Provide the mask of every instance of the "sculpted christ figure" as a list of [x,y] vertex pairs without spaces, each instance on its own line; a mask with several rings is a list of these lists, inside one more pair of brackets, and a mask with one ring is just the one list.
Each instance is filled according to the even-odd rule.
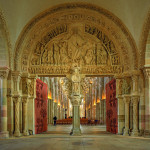
[[81,78],[79,72],[79,68],[74,68],[74,72],[71,79],[73,83],[73,93],[79,93],[80,91],[80,84]]

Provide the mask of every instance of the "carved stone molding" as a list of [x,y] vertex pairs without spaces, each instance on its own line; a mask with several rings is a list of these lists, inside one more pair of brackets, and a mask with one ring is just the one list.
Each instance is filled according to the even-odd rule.
[[7,79],[9,70],[7,67],[0,67],[0,79]]
[[[109,74],[122,73],[123,69],[128,70],[132,68],[137,69],[138,65],[138,56],[137,49],[135,43],[130,34],[121,21],[111,13],[103,9],[93,5],[81,3],[71,3],[69,4],[59,5],[45,12],[40,14],[37,18],[32,20],[26,27],[17,43],[15,53],[15,70],[17,70],[20,68],[19,63],[22,64],[21,69],[25,72],[35,73],[40,74],[41,71],[43,75],[44,74],[50,74],[54,71],[53,74],[57,74],[56,69],[48,69],[47,65],[59,65],[59,61],[61,60],[61,64],[70,63],[70,59],[76,62],[84,63],[87,65],[91,65],[91,68],[88,66],[82,70],[86,74],[101,74],[99,73]],[[84,43],[84,37],[81,36],[83,31],[85,32],[86,36],[90,39],[94,38],[101,43],[103,42],[100,47],[100,49],[104,49],[103,52],[103,57],[107,57],[108,59],[96,59],[96,54],[92,54],[96,52],[98,57],[99,55],[96,51],[96,46],[98,49],[99,45],[97,44],[90,44],[92,45],[84,44],[91,49],[86,49],[85,54],[81,55],[80,54],[81,58],[78,57],[78,52],[76,52],[73,58],[68,58],[72,55],[66,55],[66,52],[62,53],[65,57],[62,57],[63,59],[59,59],[60,55],[57,55],[57,50],[58,52],[60,46],[64,50],[67,45],[67,47],[71,46],[67,44],[67,39],[63,39],[59,38],[60,43],[54,42],[49,43],[48,40],[53,41],[57,37],[65,37],[69,36],[70,29],[69,28],[70,24],[78,23],[80,22],[86,28],[81,31],[74,28],[71,33],[75,33],[79,32],[78,36],[82,39],[77,43],[70,42],[73,44],[71,48],[77,50],[83,49]],[[112,53],[114,45],[118,51],[117,50],[118,55],[107,55],[110,46]],[[69,72],[69,68],[62,72],[62,69],[58,69],[57,70],[58,74],[65,74]],[[90,71],[95,63],[98,65],[103,65],[98,68],[96,67],[92,72]],[[32,58],[31,53],[36,49],[35,57]],[[124,68],[121,66],[115,66],[115,65],[119,63],[123,63]],[[40,33],[44,35],[40,41],[39,37]],[[111,61],[114,66],[106,65]],[[43,68],[39,67],[35,67],[35,65],[39,65],[43,65]],[[77,9],[81,9],[81,13],[75,10]],[[29,67],[31,61],[33,66]],[[110,41],[105,45],[105,41]],[[42,48],[42,54],[39,53]],[[109,67],[108,71],[104,69]],[[53,30],[49,31],[50,27]],[[60,26],[56,26],[58,23]],[[87,38],[86,41],[90,41]],[[92,55],[94,57],[88,57]],[[53,66],[52,66],[52,68],[57,68]],[[47,20],[45,23],[44,19]],[[132,66],[128,64],[133,64]],[[72,10],[72,13],[69,11]],[[110,37],[111,39],[107,38]]]
[[150,8],[148,13],[147,14],[147,18],[146,16],[145,22],[143,26],[143,30],[140,37],[141,37],[140,42],[139,48],[140,52],[140,66],[138,67],[142,68],[143,68],[143,67],[145,64],[145,57],[146,47],[147,39],[149,34],[150,28]]
[[0,21],[2,25],[2,30],[4,31],[7,44],[8,51],[9,57],[9,67],[12,68],[13,68],[12,65],[13,67],[12,53],[12,47],[10,39],[9,31],[8,30],[4,16],[2,11],[1,10],[0,8]]

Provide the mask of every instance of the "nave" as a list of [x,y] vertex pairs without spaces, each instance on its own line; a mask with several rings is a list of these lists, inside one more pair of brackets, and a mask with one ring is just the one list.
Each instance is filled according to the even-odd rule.
[[68,135],[69,132],[72,127],[73,126],[69,125],[64,126],[60,125],[53,126],[49,125],[48,127],[48,131],[44,133],[35,135],[18,138],[16,137],[10,138],[9,140],[3,139],[0,140],[1,149],[6,150],[30,150],[28,149],[37,150],[42,150],[40,149],[49,150],[100,150],[121,150],[119,149],[125,150],[128,145],[128,150],[149,150],[150,145],[149,140],[148,138],[138,137],[133,137],[117,135],[109,133],[106,132],[105,126],[100,125],[94,126],[81,126],[82,132],[85,133],[80,136],[72,136]]

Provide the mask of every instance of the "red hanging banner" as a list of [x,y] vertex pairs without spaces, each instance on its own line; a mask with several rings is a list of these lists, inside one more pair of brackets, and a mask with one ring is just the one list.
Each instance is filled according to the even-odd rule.
[[36,92],[35,107],[35,134],[41,133],[45,131],[47,131],[47,105],[48,95],[48,91],[47,91],[48,89],[47,84],[46,84],[40,80],[38,78],[36,81]]
[[118,104],[116,96],[116,80],[115,79],[111,80],[107,85],[106,83],[106,121],[107,131],[115,134],[118,133],[118,117],[117,110]]

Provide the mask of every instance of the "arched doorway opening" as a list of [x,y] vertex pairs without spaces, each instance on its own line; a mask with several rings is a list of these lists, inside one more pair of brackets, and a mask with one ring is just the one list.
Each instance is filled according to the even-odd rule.
[[[25,84],[22,84],[23,87],[29,83],[29,91],[22,90],[22,98],[35,100],[35,80],[36,76],[66,76],[69,82],[68,87],[68,94],[73,105],[73,115],[74,119],[73,124],[73,133],[78,135],[80,132],[80,119],[78,115],[79,111],[79,106],[81,102],[81,98],[83,97],[84,85],[85,76],[112,76],[116,78],[117,88],[118,108],[118,117],[119,119],[118,124],[119,126],[118,131],[121,135],[125,119],[125,124],[126,134],[128,134],[129,128],[129,103],[132,97],[134,104],[135,102],[133,115],[137,117],[137,105],[139,97],[138,90],[138,79],[140,75],[138,69],[138,55],[134,41],[126,28],[120,20],[108,11],[93,5],[80,3],[74,3],[68,4],[59,5],[40,14],[29,22],[22,32],[16,46],[14,68],[13,76],[14,78],[14,90],[15,108],[19,108],[19,78],[21,77]],[[19,135],[18,116],[17,109],[15,109],[15,123],[16,127],[15,135]],[[138,126],[136,117],[134,124],[133,134],[137,134],[137,130]],[[123,108],[124,104],[123,99],[125,99],[125,110],[127,114],[126,118]],[[24,128],[26,128],[27,123],[24,123]],[[122,91],[122,87],[127,90]],[[23,109],[27,109],[25,104]],[[34,91],[31,94],[30,91]],[[26,104],[28,101],[24,101]]]

